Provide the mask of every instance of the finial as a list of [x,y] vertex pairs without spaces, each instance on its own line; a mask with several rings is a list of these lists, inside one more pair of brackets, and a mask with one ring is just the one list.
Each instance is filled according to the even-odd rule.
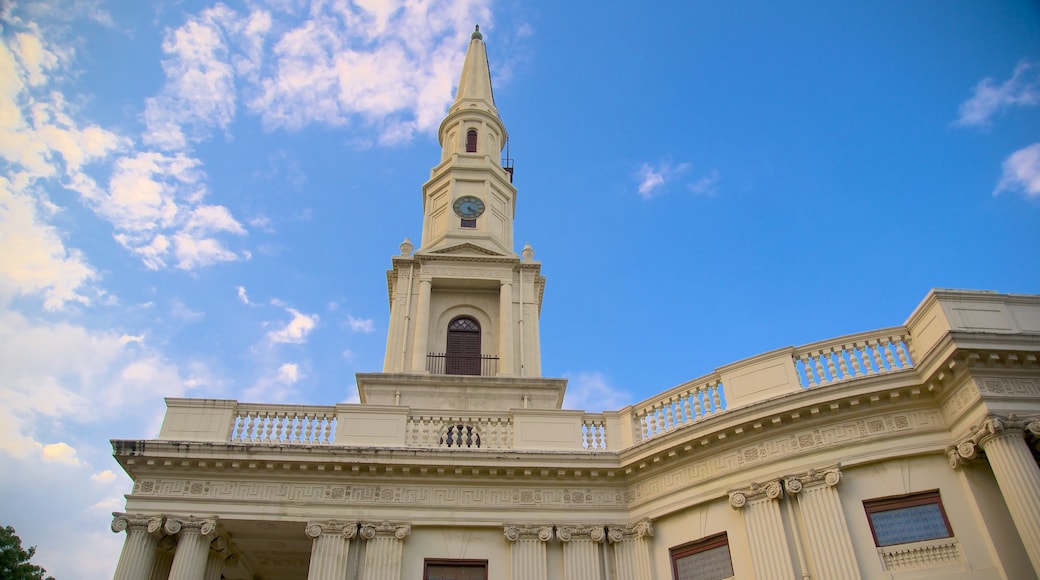
[[528,242],[522,250],[521,254],[525,262],[526,261],[531,261],[534,256],[534,250]]
[[479,25],[475,25],[475,30],[472,34],[471,36],[471,40],[482,40],[482,35],[479,30]]
[[400,245],[401,255],[406,257],[410,255],[413,251],[414,247],[407,236]]

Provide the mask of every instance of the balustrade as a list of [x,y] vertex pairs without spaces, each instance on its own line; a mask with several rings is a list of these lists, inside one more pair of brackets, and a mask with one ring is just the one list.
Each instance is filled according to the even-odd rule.
[[726,408],[722,382],[717,374],[685,383],[667,392],[646,404],[641,405],[635,416],[637,432],[637,440],[647,440],[722,411]]
[[238,404],[231,431],[230,441],[234,443],[316,445],[328,445],[334,441],[335,433],[336,413],[334,407],[316,406]]
[[508,449],[512,447],[513,433],[511,417],[506,413],[490,415],[445,415],[420,413],[409,417],[405,435],[405,446],[432,448],[442,447],[458,448]]
[[602,414],[587,414],[583,416],[582,425],[582,439],[583,447],[588,450],[607,450],[607,444],[606,421]]
[[802,387],[814,387],[842,382],[856,378],[887,373],[912,368],[913,364],[909,349],[907,332],[903,326],[844,337],[835,341],[813,344],[796,349],[794,355],[796,370]]

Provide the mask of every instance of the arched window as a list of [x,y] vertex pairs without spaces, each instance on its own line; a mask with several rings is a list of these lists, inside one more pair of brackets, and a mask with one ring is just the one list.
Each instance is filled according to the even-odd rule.
[[466,152],[477,152],[477,129],[471,129],[467,132],[466,147]]
[[460,317],[455,319],[449,324],[447,336],[445,368],[446,374],[467,375],[481,375],[481,360],[480,327],[477,321],[469,317]]

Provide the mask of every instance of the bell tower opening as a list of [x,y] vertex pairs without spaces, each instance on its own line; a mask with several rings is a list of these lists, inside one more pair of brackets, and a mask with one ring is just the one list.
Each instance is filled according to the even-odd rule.
[[471,129],[467,132],[466,143],[466,152],[471,153],[475,153],[477,150],[477,141],[478,135],[477,130]]
[[481,331],[479,323],[475,319],[468,317],[460,317],[453,320],[448,326],[445,359],[445,374],[464,375],[481,375]]

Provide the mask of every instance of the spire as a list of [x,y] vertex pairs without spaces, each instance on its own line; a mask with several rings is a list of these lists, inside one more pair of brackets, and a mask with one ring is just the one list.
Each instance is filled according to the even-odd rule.
[[497,116],[491,84],[490,73],[486,50],[482,35],[477,24],[469,42],[459,82],[455,100],[452,106],[452,111],[456,110],[465,103],[465,107],[470,108],[473,104]]

